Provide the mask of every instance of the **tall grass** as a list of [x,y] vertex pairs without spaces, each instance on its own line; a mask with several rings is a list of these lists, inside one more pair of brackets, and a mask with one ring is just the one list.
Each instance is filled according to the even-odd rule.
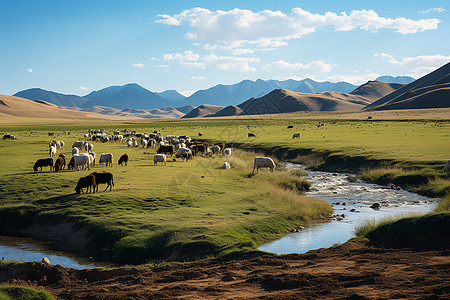
[[0,300],[11,300],[15,299],[28,300],[54,300],[50,293],[43,290],[38,290],[31,287],[28,287],[16,285],[0,285]]
[[409,213],[407,214],[403,214],[391,216],[387,216],[380,218],[372,218],[366,219],[360,222],[356,225],[354,231],[357,237],[363,237],[367,236],[368,233],[373,231],[381,226],[393,223],[398,220],[403,219],[421,216],[425,214],[415,213]]

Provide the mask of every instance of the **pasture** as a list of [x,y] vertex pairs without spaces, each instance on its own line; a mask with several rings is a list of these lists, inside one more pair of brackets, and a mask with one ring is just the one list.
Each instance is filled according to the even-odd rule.
[[[0,170],[0,222],[2,233],[21,232],[43,239],[58,239],[69,248],[102,257],[98,249],[105,248],[109,259],[125,263],[140,263],[153,259],[190,259],[251,251],[264,242],[277,238],[297,226],[333,213],[331,206],[323,201],[304,197],[297,188],[307,186],[300,174],[291,173],[281,168],[275,172],[263,171],[256,175],[251,174],[255,153],[234,150],[230,159],[217,154],[211,157],[198,157],[191,162],[174,161],[169,155],[167,166],[153,166],[153,156],[157,149],[128,148],[125,143],[111,142],[94,142],[94,151],[98,156],[105,151],[114,155],[113,167],[95,166],[92,170],[50,172],[48,167],[35,173],[31,167],[37,159],[48,157],[48,142],[53,139],[65,140],[66,146],[62,152],[70,159],[72,142],[82,139],[89,128],[100,128],[92,125],[28,125],[3,128],[2,132],[12,133],[19,139],[0,141],[0,154],[3,160]],[[100,126],[107,130],[126,129],[148,133],[158,130],[163,136],[171,134],[187,135],[197,139],[199,131],[203,134],[202,139],[235,143],[249,150],[254,150],[296,152],[289,159],[315,165],[321,164],[320,158],[303,156],[297,150],[308,149],[316,154],[326,153],[325,158],[338,155],[384,161],[393,165],[427,170],[449,187],[449,181],[439,169],[450,156],[450,123],[446,121],[298,120],[283,120],[238,119],[232,120],[186,120],[150,122],[121,122]],[[103,191],[105,185],[100,185],[98,193],[76,195],[74,189],[78,178],[103,170],[113,173],[115,185],[112,191]],[[129,166],[118,166],[117,161],[124,152],[130,156]],[[233,167],[227,171],[221,168],[225,160]],[[301,139],[291,139],[294,132],[300,132]],[[49,130],[60,136],[48,137]],[[248,132],[254,133],[256,137],[248,138]],[[69,131],[71,135],[62,135],[62,131]]]

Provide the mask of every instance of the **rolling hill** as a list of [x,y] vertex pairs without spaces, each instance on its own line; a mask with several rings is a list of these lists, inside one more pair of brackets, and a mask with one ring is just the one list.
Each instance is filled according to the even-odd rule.
[[195,107],[187,106],[179,108],[165,107],[161,109],[152,109],[148,110],[138,109],[121,109],[109,107],[97,106],[91,106],[91,107],[83,109],[83,111],[87,111],[99,114],[114,116],[118,116],[130,119],[139,118],[180,118],[193,109]]
[[201,105],[194,109],[190,112],[182,117],[183,118],[200,118],[208,115],[212,115],[219,111],[223,109],[223,107],[219,106],[211,105],[203,104],[205,105]]
[[404,86],[404,84],[392,83],[388,83],[380,81],[370,81],[362,85],[354,90],[349,94],[353,95],[357,95],[362,96],[372,101],[377,100],[393,92]]
[[428,74],[412,82],[376,101],[365,107],[365,110],[380,110],[403,109],[439,108],[445,108],[450,107],[450,63],[449,63]]
[[38,88],[33,88],[18,92],[13,95],[14,96],[31,100],[43,100],[50,103],[54,104],[58,106],[75,107],[79,107],[90,100],[83,97],[72,95],[68,95],[54,92],[45,90]]

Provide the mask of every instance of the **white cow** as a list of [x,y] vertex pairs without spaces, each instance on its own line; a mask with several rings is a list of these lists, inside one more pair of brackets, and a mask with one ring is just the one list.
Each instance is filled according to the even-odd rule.
[[271,158],[265,157],[255,157],[254,162],[254,167],[252,173],[254,173],[256,167],[257,174],[259,170],[261,168],[269,168],[272,172],[276,166],[274,162]]
[[82,167],[82,169],[88,168],[86,169],[90,170],[89,159],[89,155],[88,155],[77,154],[73,156],[74,164],[73,169],[76,169],[78,172],[79,167]]
[[229,156],[231,155],[232,149],[230,148],[225,148],[224,151],[224,155]]
[[445,165],[443,169],[443,171],[447,173],[448,176],[450,176],[450,160],[448,160]]
[[75,147],[73,147],[72,150],[72,155],[75,155],[79,153],[79,148]]
[[80,149],[83,149],[84,147],[84,142],[82,141],[76,141],[72,146],[72,148],[76,147]]
[[292,137],[292,139],[297,138],[301,139],[300,138],[300,133],[298,132],[296,133],[294,133]]
[[229,163],[228,162],[224,162],[222,166],[222,169],[230,169],[231,167]]
[[88,142],[85,142],[85,150],[88,152],[92,152],[93,150],[93,144]]
[[215,153],[219,153],[221,150],[220,146],[216,145],[214,145],[212,149],[212,152]]
[[78,155],[82,155],[87,156],[89,161],[88,162],[89,167],[92,167],[94,164],[94,156],[89,153],[81,153]]
[[155,154],[153,158],[154,162],[154,166],[155,165],[159,162],[160,162],[165,165],[166,165],[166,155],[164,154]]
[[113,155],[110,153],[102,153],[99,159],[98,163],[101,165],[104,163],[105,163],[107,168],[108,164],[112,167]]
[[57,149],[56,146],[50,146],[49,149],[49,156],[53,158],[54,157],[56,157],[56,153]]

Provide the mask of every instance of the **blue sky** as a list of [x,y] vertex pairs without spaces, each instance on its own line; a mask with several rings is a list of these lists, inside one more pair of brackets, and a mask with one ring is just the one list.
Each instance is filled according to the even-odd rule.
[[302,79],[307,77],[319,81],[347,81],[358,85],[381,75],[406,75],[418,77],[450,61],[450,6],[448,0],[434,1],[309,1],[169,1],[93,1],[44,1],[0,0],[0,94],[13,94],[21,90],[36,87],[68,94],[85,95],[93,90],[134,82],[152,91],[175,89],[186,94],[218,84],[233,84],[245,79]]

